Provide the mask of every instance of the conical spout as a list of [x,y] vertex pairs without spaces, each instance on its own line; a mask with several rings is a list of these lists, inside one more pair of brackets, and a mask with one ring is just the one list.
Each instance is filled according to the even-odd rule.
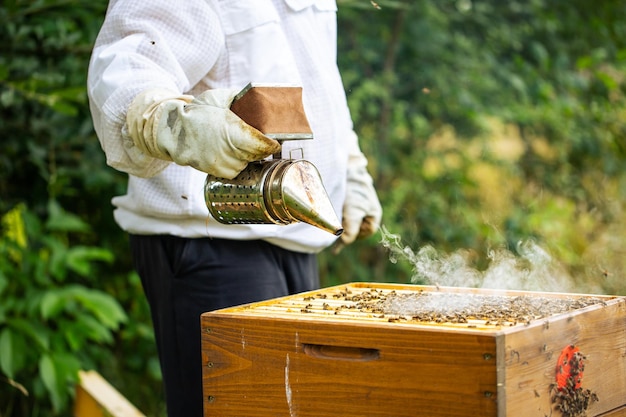
[[343,229],[324,187],[319,173],[313,164],[305,160],[288,160],[281,159],[252,162],[234,179],[218,178],[208,174],[205,184],[205,200],[212,217],[220,223],[229,224],[289,224],[300,221],[314,226],[338,236],[342,234]]
[[313,164],[305,160],[299,160],[288,166],[283,175],[281,192],[284,205],[290,216],[295,220],[307,223],[338,236],[342,234],[343,228],[336,214],[324,187],[319,172]]

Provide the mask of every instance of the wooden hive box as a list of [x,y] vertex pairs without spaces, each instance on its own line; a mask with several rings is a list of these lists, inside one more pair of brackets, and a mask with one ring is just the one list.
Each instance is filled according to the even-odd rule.
[[[249,417],[274,416],[297,417],[512,416],[626,416],[626,297],[486,290],[372,283],[354,283],[203,314],[201,319],[204,405],[205,416]],[[397,310],[399,300],[413,300],[425,295],[433,300],[444,295],[464,300],[498,298],[504,303],[522,300],[541,300],[542,305],[570,304],[569,310],[561,313],[535,314],[523,311],[514,318],[503,316],[495,319],[477,312],[431,315]],[[557,374],[562,374],[562,353],[569,349],[579,350],[577,354],[569,351],[567,358],[584,357],[584,372],[580,386],[558,389]],[[388,311],[379,307],[395,304],[396,310]]]

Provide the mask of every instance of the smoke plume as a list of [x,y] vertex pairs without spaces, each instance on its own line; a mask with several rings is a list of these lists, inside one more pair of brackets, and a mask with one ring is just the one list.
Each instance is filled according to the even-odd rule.
[[545,250],[532,240],[518,242],[515,253],[505,248],[493,248],[488,251],[489,264],[485,270],[480,271],[473,266],[471,252],[466,250],[460,250],[450,253],[444,253],[429,245],[424,245],[415,251],[402,243],[400,236],[390,233],[383,225],[381,244],[388,250],[390,262],[396,263],[400,260],[408,262],[413,268],[412,282],[439,286],[485,288],[495,289],[562,292],[576,292],[574,281],[563,267]]

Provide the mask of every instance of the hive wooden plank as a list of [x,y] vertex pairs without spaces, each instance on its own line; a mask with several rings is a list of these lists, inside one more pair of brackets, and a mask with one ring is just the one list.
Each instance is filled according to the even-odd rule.
[[504,378],[503,387],[506,387],[506,403],[501,403],[500,415],[520,415],[529,410],[537,410],[538,415],[549,415],[553,407],[551,400],[551,389],[558,364],[557,360],[562,349],[570,345],[575,345],[586,358],[582,387],[590,390],[597,394],[599,401],[591,403],[586,414],[592,416],[601,414],[626,404],[626,303],[610,301],[605,305],[565,314],[532,324],[524,328],[506,334],[499,346],[499,362]]
[[348,329],[343,325],[306,321],[295,323],[280,319],[257,318],[251,319],[244,316],[210,317],[206,323],[207,334],[203,346],[203,360],[205,364],[205,414],[213,416],[299,416],[303,417],[350,416],[443,416],[466,415],[468,409],[479,410],[483,416],[495,414],[495,368],[484,357],[495,357],[495,344],[489,338],[477,336],[466,337],[456,334],[435,334],[431,331],[384,326],[375,328],[356,323]]
[[595,417],[626,417],[626,406],[625,406],[614,410],[612,410],[606,413],[601,414]]
[[[283,416],[291,417],[364,416],[380,417],[429,416],[517,416],[535,412],[540,416],[556,416],[550,388],[555,379],[556,361],[562,348],[574,343],[587,356],[584,386],[593,389],[600,399],[589,407],[587,416],[619,416],[626,403],[626,304],[624,297],[600,296],[602,302],[582,309],[533,321],[495,324],[473,319],[465,323],[413,322],[366,309],[358,309],[333,295],[345,292],[358,295],[372,289],[385,292],[447,291],[470,297],[480,294],[503,294],[499,291],[386,284],[356,283],[207,313],[202,316],[203,379],[206,414],[211,416],[248,417]],[[564,298],[572,294],[540,293],[542,297]],[[527,296],[531,293],[510,291],[509,296]]]
[[79,383],[76,388],[76,395],[73,413],[73,417],[146,417],[142,413],[111,385],[97,372],[93,371],[79,371]]

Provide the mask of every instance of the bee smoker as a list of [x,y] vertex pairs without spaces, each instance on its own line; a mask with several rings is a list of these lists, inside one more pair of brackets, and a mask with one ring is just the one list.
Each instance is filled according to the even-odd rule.
[[[304,159],[282,159],[280,154],[276,154],[270,159],[251,162],[236,178],[228,179],[208,175],[205,182],[205,201],[210,213],[218,222],[226,224],[289,224],[297,222],[304,222],[338,236],[344,231],[336,215],[317,169],[312,163]],[[288,140],[312,140],[313,136],[302,103],[302,91],[300,87],[271,85],[250,84],[236,96],[231,105],[231,110],[243,120],[269,137],[281,142]]]

